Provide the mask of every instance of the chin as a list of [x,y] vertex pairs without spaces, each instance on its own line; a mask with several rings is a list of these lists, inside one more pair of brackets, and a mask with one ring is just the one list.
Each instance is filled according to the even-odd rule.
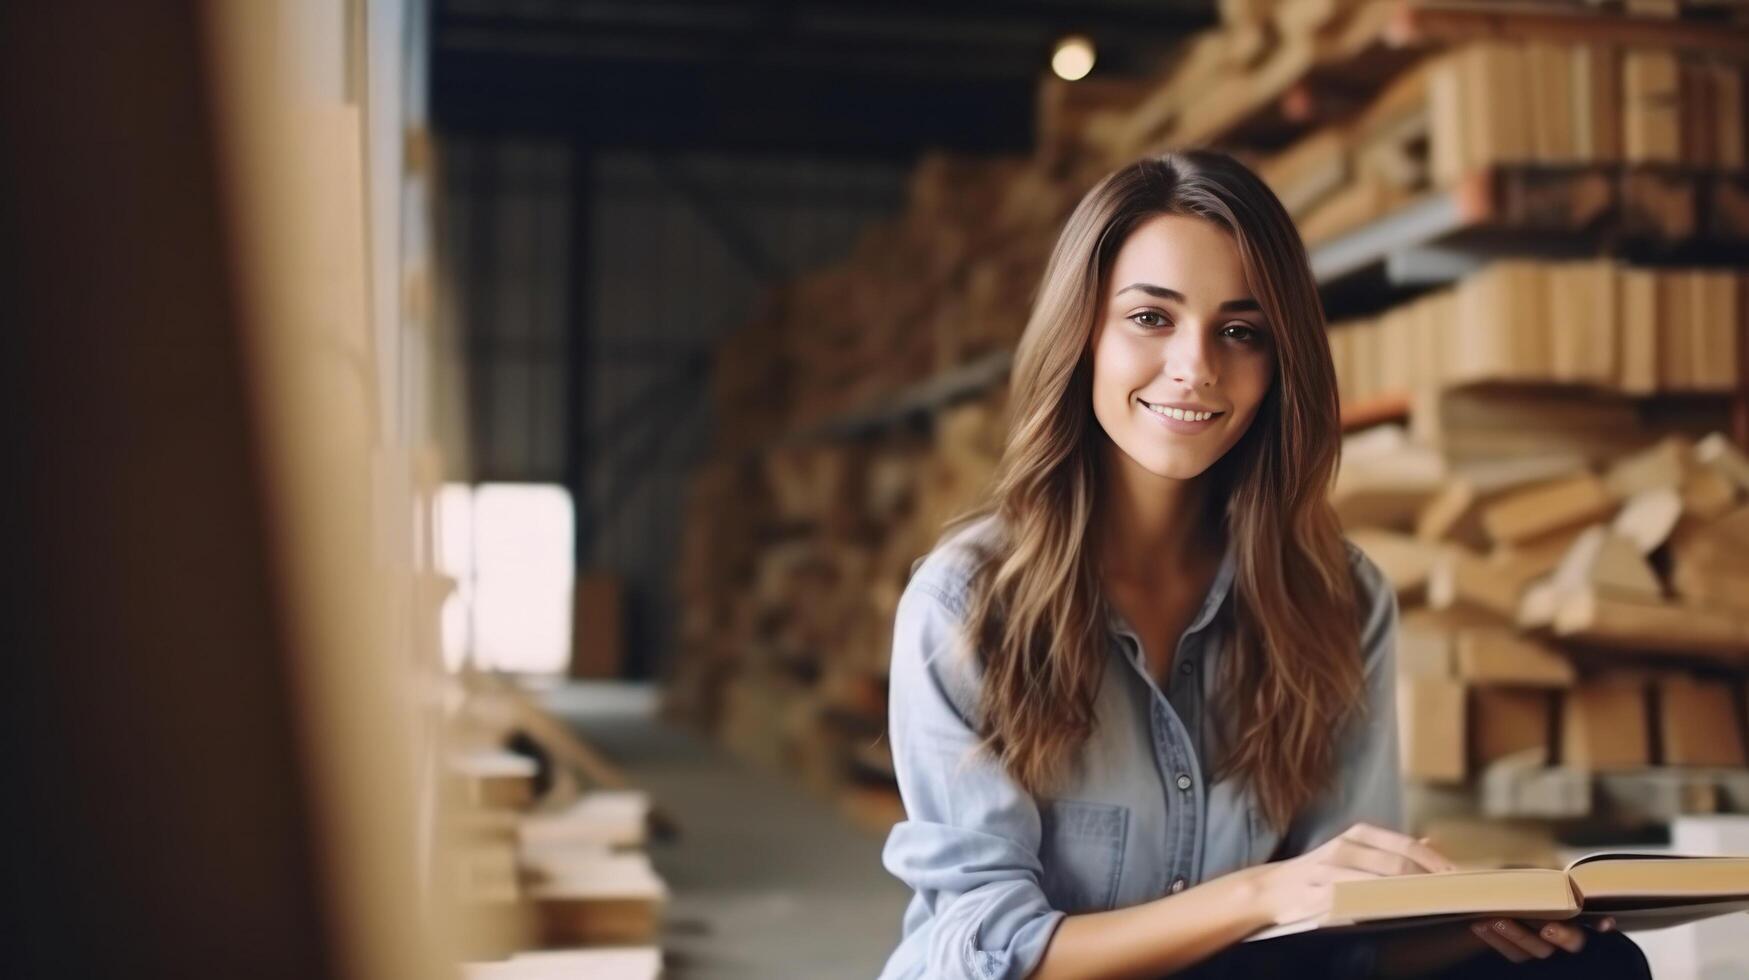
[[1159,477],[1178,480],[1188,480],[1196,478],[1207,471],[1213,461],[1192,457],[1182,453],[1175,453],[1162,456],[1143,457],[1131,456],[1147,471]]

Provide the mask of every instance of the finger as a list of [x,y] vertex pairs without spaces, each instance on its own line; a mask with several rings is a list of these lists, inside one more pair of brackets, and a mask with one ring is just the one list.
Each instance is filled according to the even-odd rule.
[[1479,921],[1471,924],[1471,931],[1486,944],[1512,963],[1520,964],[1528,961],[1531,957],[1519,947],[1502,936],[1496,934],[1486,921]]
[[1330,857],[1331,863],[1367,871],[1383,876],[1394,876],[1425,873],[1428,869],[1410,857],[1401,853],[1375,848],[1353,840],[1345,838]]
[[1344,838],[1327,858],[1329,864],[1342,868],[1365,871],[1376,876],[1396,876],[1414,873],[1421,869],[1406,857],[1377,849]]
[[1328,884],[1345,881],[1378,879],[1381,875],[1369,871],[1330,864],[1325,864],[1320,867],[1314,879],[1317,883]]
[[1357,823],[1344,832],[1343,838],[1377,849],[1398,855],[1414,863],[1417,871],[1437,872],[1455,870],[1455,865],[1428,844],[1425,838],[1417,839],[1401,833],[1365,823]]
[[1415,838],[1416,850],[1412,856],[1430,872],[1448,872],[1458,870],[1458,865],[1431,846],[1430,838]]
[[1522,950],[1539,959],[1544,959],[1556,952],[1556,947],[1514,920],[1506,919],[1490,920],[1490,928],[1499,935],[1518,945]]
[[[1585,943],[1584,929],[1568,923],[1550,921],[1542,924],[1537,931],[1538,936],[1569,953],[1580,953]],[[1524,921],[1524,925],[1534,927],[1535,923]]]
[[1607,916],[1598,922],[1596,927],[1599,932],[1609,932],[1614,931],[1617,927],[1617,923],[1614,917]]

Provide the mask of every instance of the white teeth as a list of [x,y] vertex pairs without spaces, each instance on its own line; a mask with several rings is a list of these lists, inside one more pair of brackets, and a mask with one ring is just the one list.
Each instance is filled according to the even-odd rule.
[[1143,401],[1144,406],[1157,414],[1180,420],[1191,421],[1202,421],[1212,418],[1214,413],[1210,412],[1198,412],[1152,405]]

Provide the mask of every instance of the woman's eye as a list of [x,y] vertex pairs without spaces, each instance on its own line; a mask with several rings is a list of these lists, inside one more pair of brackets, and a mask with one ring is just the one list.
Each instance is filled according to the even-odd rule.
[[1222,331],[1228,336],[1243,342],[1250,342],[1256,340],[1259,336],[1259,331],[1247,325],[1239,324],[1231,324]]
[[[1154,311],[1143,311],[1128,318],[1135,322],[1140,322],[1140,325],[1148,327],[1156,327],[1165,325],[1165,320],[1162,314]],[[1159,322],[1141,322],[1141,318],[1153,318],[1153,320]]]

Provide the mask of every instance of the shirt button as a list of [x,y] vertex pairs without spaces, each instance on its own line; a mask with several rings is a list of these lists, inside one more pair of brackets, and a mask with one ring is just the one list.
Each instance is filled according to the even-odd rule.
[[1187,774],[1180,774],[1176,780],[1176,785],[1182,790],[1187,790],[1191,788],[1192,782],[1191,777]]
[[1180,877],[1174,879],[1170,886],[1170,892],[1175,894],[1184,890],[1186,883],[1184,878]]
[[1180,666],[1180,670],[1181,674],[1188,675],[1192,673],[1194,669],[1193,664],[1187,661]]

